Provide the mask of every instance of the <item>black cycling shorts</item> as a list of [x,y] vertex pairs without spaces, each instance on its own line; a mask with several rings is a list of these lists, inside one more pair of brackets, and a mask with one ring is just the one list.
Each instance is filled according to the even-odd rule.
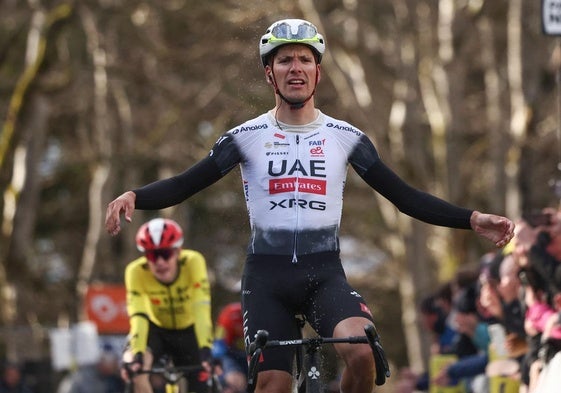
[[[292,256],[266,255],[248,255],[245,266],[242,281],[242,303],[244,314],[244,331],[246,346],[253,340],[256,332],[261,329],[268,330],[270,340],[284,340],[297,339],[300,335],[300,329],[295,321],[295,315],[301,314],[321,337],[332,337],[334,329],[339,322],[350,317],[363,317],[372,321],[372,316],[364,300],[348,283],[339,256],[339,252],[322,252],[298,257],[298,263],[292,263]],[[295,347],[265,349],[258,370],[283,370],[291,373]]]
[[[201,364],[200,355],[197,341],[194,326],[179,330],[161,328],[150,321],[147,345],[154,357],[154,365],[158,365],[158,360],[164,356],[171,357],[175,366],[195,366]],[[207,387],[206,382],[206,373],[200,373],[196,372],[186,376],[188,383],[188,392],[202,393],[206,391]]]

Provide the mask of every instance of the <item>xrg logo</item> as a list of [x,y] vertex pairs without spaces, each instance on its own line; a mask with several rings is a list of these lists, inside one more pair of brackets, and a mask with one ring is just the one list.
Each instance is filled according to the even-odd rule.
[[326,210],[326,203],[321,201],[308,201],[300,199],[296,199],[292,198],[293,199],[284,199],[280,201],[269,201],[271,205],[270,210],[281,209],[291,209],[295,207],[298,207],[303,209],[307,209],[323,211]]

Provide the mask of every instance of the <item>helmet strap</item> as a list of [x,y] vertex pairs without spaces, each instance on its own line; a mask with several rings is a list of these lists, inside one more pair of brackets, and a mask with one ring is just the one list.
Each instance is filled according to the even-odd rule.
[[270,78],[271,76],[271,81],[275,89],[275,93],[285,102],[288,104],[291,110],[297,110],[303,108],[306,103],[314,96],[318,82],[319,72],[316,71],[315,81],[314,84],[314,88],[311,94],[307,98],[302,101],[292,101],[286,98],[280,91],[276,82],[276,78],[275,77],[272,69],[271,68]]

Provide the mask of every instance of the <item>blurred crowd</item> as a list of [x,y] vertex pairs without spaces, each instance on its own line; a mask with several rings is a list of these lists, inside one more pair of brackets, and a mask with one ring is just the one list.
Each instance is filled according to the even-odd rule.
[[561,210],[547,208],[538,213],[528,215],[517,221],[514,240],[502,250],[482,256],[476,269],[459,271],[454,278],[424,298],[419,305],[421,318],[425,330],[432,338],[430,365],[425,373],[416,373],[409,369],[400,370],[398,386],[400,393],[420,391],[459,393],[546,393],[561,392]]
[[1,365],[0,384],[0,393],[33,393],[33,391],[25,380],[24,375],[22,368],[18,363],[14,362],[6,361]]

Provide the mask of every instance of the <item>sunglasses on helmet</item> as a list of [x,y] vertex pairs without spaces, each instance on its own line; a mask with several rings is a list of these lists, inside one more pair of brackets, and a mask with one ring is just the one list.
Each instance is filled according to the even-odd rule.
[[165,260],[169,260],[176,250],[172,248],[162,248],[164,249],[160,249],[148,250],[144,253],[146,258],[149,262],[155,263],[159,257],[160,257]]
[[300,24],[296,33],[293,33],[290,24],[286,23],[281,23],[272,28],[271,33],[272,37],[269,39],[269,42],[281,41],[283,42],[306,41],[315,41],[319,42],[319,39],[317,30],[313,25],[307,24]]

